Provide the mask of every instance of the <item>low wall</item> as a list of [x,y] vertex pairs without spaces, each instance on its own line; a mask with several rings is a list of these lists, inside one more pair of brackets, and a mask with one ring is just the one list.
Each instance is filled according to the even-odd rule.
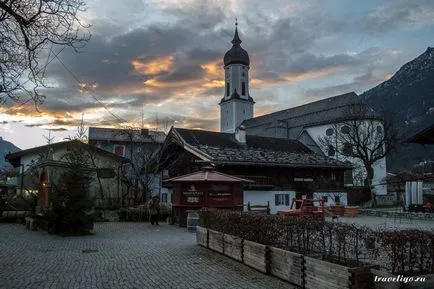
[[223,233],[212,230],[208,230],[208,248],[220,253],[223,253],[224,251],[224,243],[223,238],[224,234]]
[[277,277],[299,286],[303,286],[304,275],[304,260],[303,255],[296,253],[273,247],[269,247],[270,253],[270,274]]
[[223,254],[234,259],[238,261],[243,262],[243,239],[238,237],[226,234],[225,233],[223,239],[224,243],[223,247],[224,251]]
[[196,239],[198,244],[206,248],[208,248],[208,230],[205,228],[199,227],[198,225],[196,233]]
[[244,240],[243,245],[243,263],[260,271],[264,273],[269,273],[268,254],[268,247],[264,245],[250,241]]
[[434,274],[426,275],[426,282],[411,282],[407,283],[399,282],[374,282],[374,277],[398,277],[388,273],[373,269],[373,267],[348,267],[312,257],[304,255],[242,239],[236,236],[230,235],[197,226],[197,244],[216,251],[243,263],[261,272],[275,276],[301,288],[310,289],[342,289],[346,288],[357,289],[371,289],[434,288]]

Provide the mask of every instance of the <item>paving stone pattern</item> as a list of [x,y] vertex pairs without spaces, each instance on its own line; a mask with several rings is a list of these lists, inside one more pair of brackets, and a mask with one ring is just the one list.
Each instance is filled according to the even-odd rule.
[[134,288],[138,289],[151,288],[271,288],[296,288],[291,285],[276,278],[259,272],[224,256],[196,245],[195,234],[187,232],[184,228],[163,224],[157,229],[146,223],[129,223],[110,222],[95,224],[95,236],[63,237],[50,235],[43,231],[27,231],[21,224],[0,224],[0,289],[62,289],[83,288],[87,289],[102,288],[107,289]]

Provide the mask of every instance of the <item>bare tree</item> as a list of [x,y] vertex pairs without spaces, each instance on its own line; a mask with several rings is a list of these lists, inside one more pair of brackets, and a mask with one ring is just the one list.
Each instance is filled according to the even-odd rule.
[[82,114],[81,122],[80,122],[79,126],[78,126],[75,134],[71,136],[71,135],[64,139],[67,140],[78,140],[84,143],[88,143],[87,130],[84,124],[84,114]]
[[[341,122],[333,124],[325,136],[319,138],[319,143],[328,154],[330,156],[348,160],[353,163],[358,161],[361,165],[354,165],[359,170],[356,177],[363,177],[363,184],[368,194],[370,194],[373,206],[375,206],[375,193],[372,187],[372,182],[374,175],[374,164],[393,153],[400,141],[400,137],[394,123],[391,114],[386,117],[381,117],[365,104],[355,104],[347,109]],[[361,173],[360,169],[365,169]]]
[[126,192],[122,194],[122,203],[124,203],[125,198],[133,191],[134,204],[146,202],[151,193],[153,184],[157,181],[159,176],[153,165],[151,168],[151,160],[154,155],[158,153],[161,145],[160,135],[158,133],[154,134],[146,130],[141,129],[131,125],[120,130],[117,134],[123,136],[129,145],[129,154],[127,157],[130,161],[130,169],[122,175],[122,181],[127,187]]
[[[85,2],[81,0],[0,0],[0,105],[10,100],[23,103],[21,98],[25,93],[30,96],[29,100],[33,100],[36,106],[42,102],[44,98],[39,89],[46,86],[45,79],[45,72],[52,50],[55,46],[66,47],[71,47],[76,51],[84,46],[90,38],[88,31],[89,26],[83,24],[79,18],[79,13],[85,11]],[[47,60],[42,60],[48,55]]]

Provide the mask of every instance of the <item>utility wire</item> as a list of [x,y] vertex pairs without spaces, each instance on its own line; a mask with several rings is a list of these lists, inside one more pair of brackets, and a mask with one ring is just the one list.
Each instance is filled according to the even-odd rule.
[[[120,117],[115,114],[109,109],[108,109],[106,105],[97,98],[87,86],[84,86],[84,89],[91,95],[93,99],[103,106],[104,109],[112,115],[115,119],[121,123],[128,123],[126,120]],[[82,83],[78,78],[64,63],[57,55],[55,56],[68,73],[75,79],[78,85],[80,85],[80,83]]]
[[[48,62],[48,60],[52,52],[53,52],[52,49],[50,47],[50,53],[48,57],[47,58],[47,62],[45,66],[38,71],[37,72],[36,74],[38,74],[44,70],[45,70],[48,65],[63,51],[65,47],[63,47],[59,52],[55,54],[53,53],[54,55]],[[15,106],[14,106],[3,112],[0,113],[5,114],[6,114],[28,103],[32,100],[34,100],[31,98],[27,100]],[[31,81],[29,79],[22,84],[23,85],[24,85]],[[45,71],[44,72],[45,74]]]

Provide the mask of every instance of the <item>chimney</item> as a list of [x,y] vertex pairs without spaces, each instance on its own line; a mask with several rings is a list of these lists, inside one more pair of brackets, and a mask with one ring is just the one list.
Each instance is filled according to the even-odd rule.
[[245,144],[246,142],[246,130],[245,126],[241,125],[236,129],[235,134],[235,139],[240,143]]

